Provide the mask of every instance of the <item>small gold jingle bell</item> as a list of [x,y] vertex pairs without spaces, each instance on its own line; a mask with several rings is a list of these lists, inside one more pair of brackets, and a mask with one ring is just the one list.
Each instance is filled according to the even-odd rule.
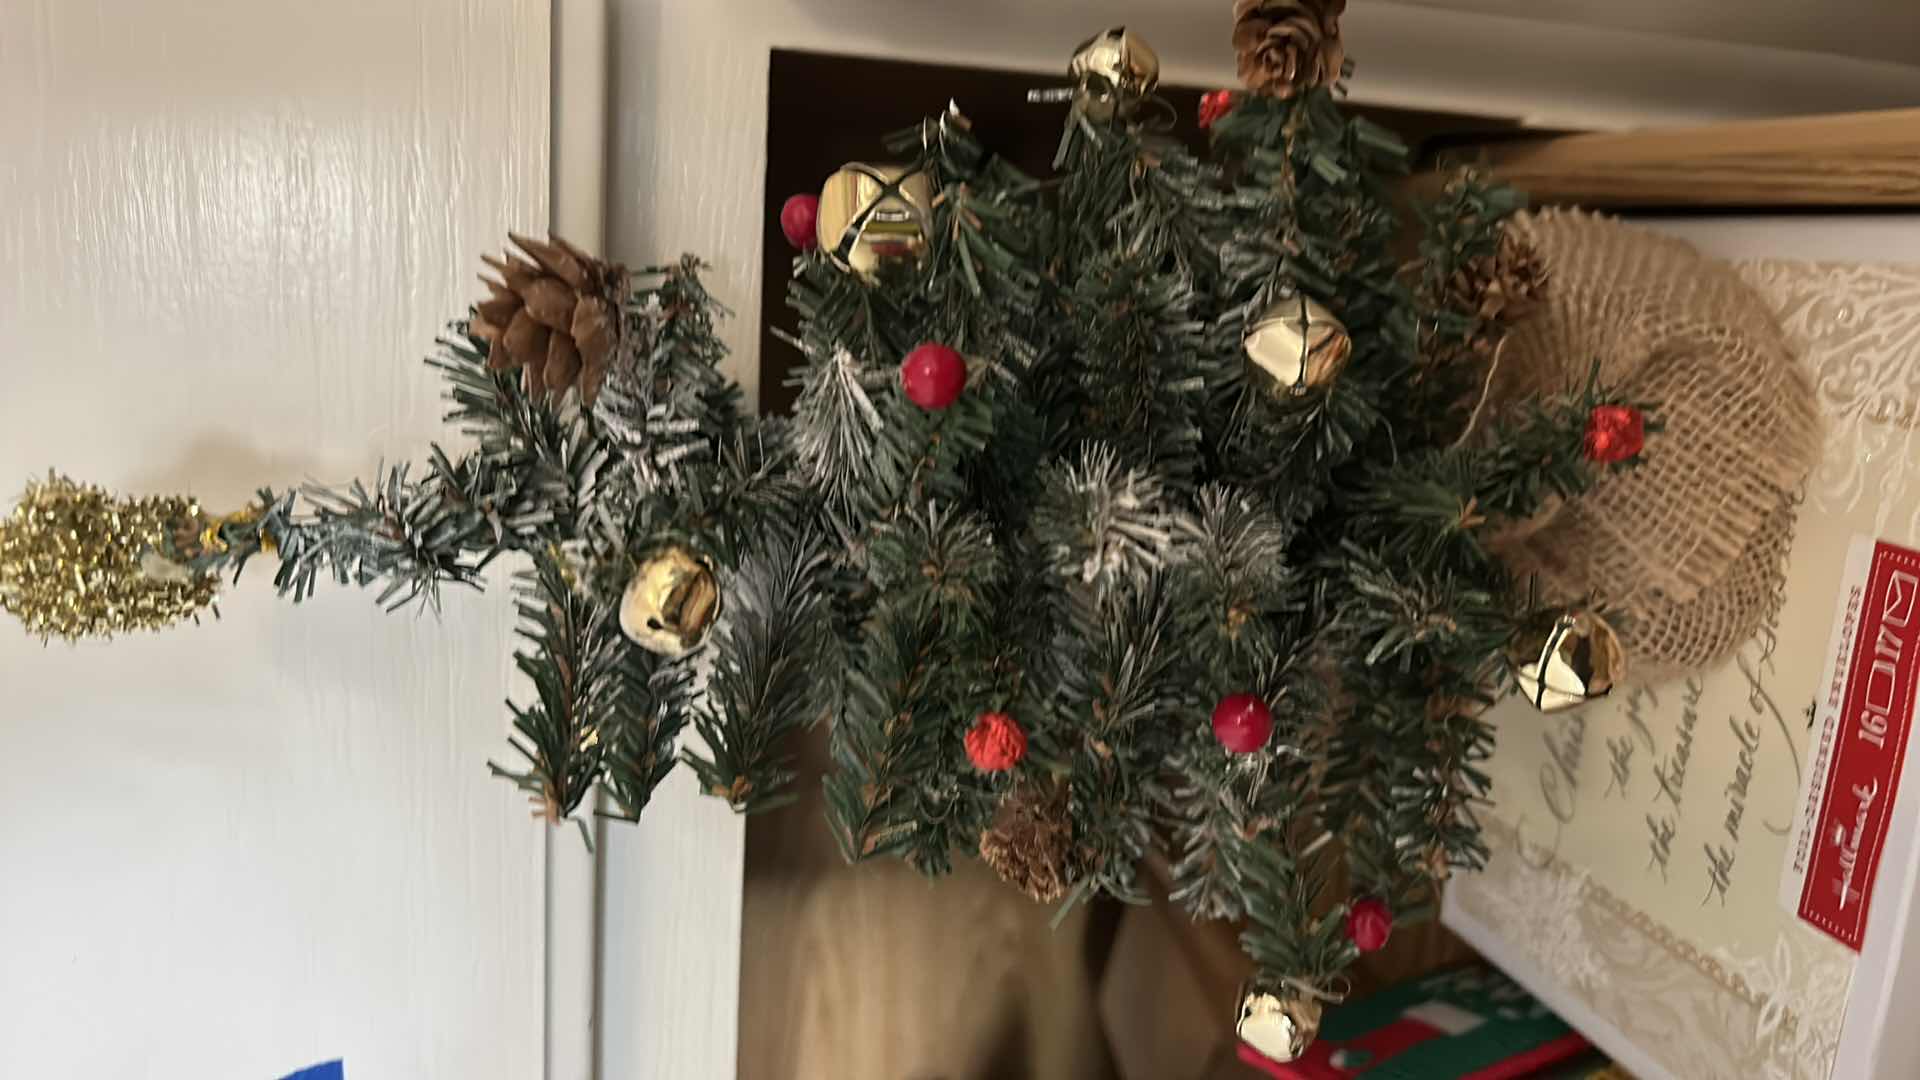
[[675,544],[660,548],[639,562],[624,594],[619,614],[622,631],[639,645],[661,655],[677,658],[699,647],[720,612],[720,596],[717,579],[710,565],[684,545]]
[[870,279],[883,264],[896,261],[916,262],[924,255],[932,225],[933,184],[925,172],[908,166],[848,163],[828,178],[820,194],[815,233],[820,248],[837,265]]
[[1625,655],[1614,631],[1602,618],[1588,611],[1564,614],[1550,625],[1521,634],[1509,652],[1520,690],[1530,704],[1543,713],[1560,712],[1608,695],[1625,676]]
[[1069,76],[1075,84],[1073,95],[1074,107],[1096,123],[1130,117],[1156,88],[1160,73],[1160,64],[1156,53],[1139,34],[1120,25],[1089,38],[1077,48],[1069,66]]
[[1352,354],[1352,340],[1346,328],[1326,307],[1303,294],[1274,303],[1251,324],[1243,344],[1251,377],[1271,393],[1282,396],[1301,394],[1330,385],[1344,369]]
[[1323,1006],[1316,997],[1287,988],[1276,992],[1253,989],[1243,990],[1240,1012],[1236,1027],[1238,1037],[1266,1058],[1282,1064],[1299,1060],[1318,1036]]

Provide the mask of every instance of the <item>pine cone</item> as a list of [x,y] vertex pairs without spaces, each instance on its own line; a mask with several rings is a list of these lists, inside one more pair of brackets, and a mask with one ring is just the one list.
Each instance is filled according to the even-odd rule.
[[1287,99],[1302,91],[1335,83],[1343,74],[1345,55],[1338,22],[1347,0],[1235,0],[1233,43],[1238,55],[1238,73],[1250,90]]
[[1510,229],[1503,229],[1496,251],[1469,261],[1452,275],[1447,282],[1445,302],[1450,309],[1472,314],[1483,322],[1498,328],[1508,327],[1522,319],[1544,299],[1549,282],[1549,271],[1537,252]]
[[536,398],[577,386],[584,404],[594,402],[619,342],[623,305],[630,285],[625,267],[603,262],[554,237],[546,244],[510,232],[510,240],[526,257],[509,249],[504,259],[482,258],[503,280],[481,277],[492,295],[477,305],[470,328],[473,335],[489,343],[488,365],[495,370],[524,369],[527,393]]
[[1018,787],[1004,798],[989,828],[982,832],[979,848],[981,857],[1006,882],[1018,888],[1039,903],[1053,903],[1066,896],[1070,883],[1069,861],[1071,845],[1072,826],[1068,811],[1068,791],[1063,785],[1044,788]]

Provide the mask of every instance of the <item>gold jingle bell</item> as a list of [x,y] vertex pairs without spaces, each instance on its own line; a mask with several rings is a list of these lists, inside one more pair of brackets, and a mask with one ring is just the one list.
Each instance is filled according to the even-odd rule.
[[1300,395],[1330,385],[1344,369],[1352,354],[1352,340],[1346,328],[1326,307],[1303,294],[1273,303],[1250,327],[1243,344],[1251,377],[1274,395]]
[[1083,42],[1076,50],[1069,65],[1069,76],[1075,84],[1073,95],[1074,106],[1091,120],[1101,122],[1130,116],[1157,87],[1161,66],[1156,53],[1139,34],[1121,26],[1109,29]]
[[924,254],[931,229],[932,185],[927,173],[909,166],[850,163],[829,177],[820,193],[815,234],[820,248],[839,266],[870,279],[884,263],[899,261],[917,262]]
[[1589,612],[1567,613],[1549,625],[1520,635],[1509,654],[1521,692],[1535,708],[1546,714],[1563,711],[1607,695],[1625,677],[1625,656],[1614,630],[1600,617]]
[[1317,997],[1284,988],[1278,993],[1261,990],[1244,990],[1236,1031],[1239,1038],[1268,1059],[1281,1063],[1293,1062],[1303,1057],[1318,1035],[1323,1007]]
[[700,645],[720,612],[720,596],[717,580],[710,565],[685,546],[675,544],[658,549],[639,562],[623,596],[620,611],[620,627],[629,638],[650,651],[670,657],[681,657]]

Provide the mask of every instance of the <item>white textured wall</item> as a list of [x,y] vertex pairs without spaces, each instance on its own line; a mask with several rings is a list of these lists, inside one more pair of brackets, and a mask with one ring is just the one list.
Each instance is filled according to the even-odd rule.
[[[349,1078],[535,1078],[541,1070],[542,837],[518,798],[484,769],[504,749],[508,598],[452,595],[443,619],[382,616],[362,593],[330,591],[296,609],[279,602],[256,568],[213,624],[103,644],[43,647],[0,618],[0,1077],[263,1079],[324,1058],[345,1057]],[[366,475],[380,460],[415,457],[441,432],[437,380],[418,363],[441,322],[470,298],[478,253],[498,245],[504,225],[544,226],[547,200],[548,2],[540,0],[8,0],[0,9],[0,477],[9,490],[51,465],[128,492],[192,489],[214,507],[237,507],[257,484]]]

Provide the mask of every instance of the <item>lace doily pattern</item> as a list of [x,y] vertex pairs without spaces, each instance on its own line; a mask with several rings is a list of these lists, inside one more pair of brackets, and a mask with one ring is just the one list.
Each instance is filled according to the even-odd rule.
[[1758,259],[1734,264],[1739,275],[1766,297],[1788,335],[1811,364],[1822,409],[1830,425],[1826,455],[1810,484],[1808,513],[1844,513],[1865,505],[1877,507],[1879,534],[1920,535],[1920,505],[1899,496],[1920,479],[1920,267],[1807,263]]
[[1737,959],[1725,951],[1703,952],[1548,849],[1522,840],[1509,826],[1493,818],[1484,824],[1493,854],[1483,872],[1453,881],[1453,900],[1476,922],[1492,927],[1538,967],[1676,1076],[1696,1080],[1826,1080],[1837,1047],[1851,970],[1850,959],[1812,931],[1786,923],[1769,956]]

